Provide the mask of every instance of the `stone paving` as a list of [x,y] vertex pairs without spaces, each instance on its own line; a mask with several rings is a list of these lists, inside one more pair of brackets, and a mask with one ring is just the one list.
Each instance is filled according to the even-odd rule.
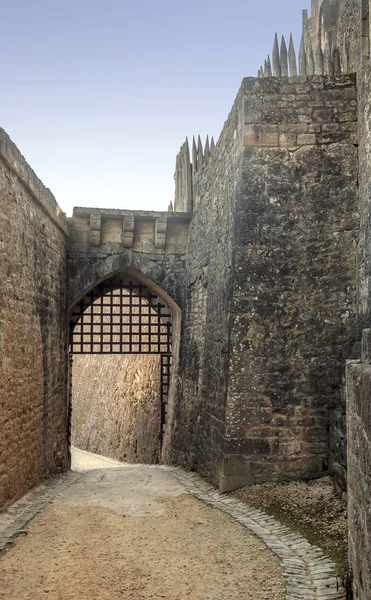
[[[209,505],[227,514],[255,534],[279,557],[286,579],[286,600],[339,600],[345,598],[345,593],[336,575],[333,563],[323,555],[322,551],[299,535],[258,509],[252,508],[232,497],[220,493],[196,474],[183,471],[178,468],[157,467],[171,471],[190,494]],[[0,514],[0,552],[5,550],[15,537],[24,533],[26,524],[61,492],[79,480],[83,472],[70,472],[51,479],[16,503],[5,513]]]

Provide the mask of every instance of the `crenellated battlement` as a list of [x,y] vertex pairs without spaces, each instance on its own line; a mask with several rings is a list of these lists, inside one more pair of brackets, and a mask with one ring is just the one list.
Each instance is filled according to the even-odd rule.
[[194,209],[194,182],[198,174],[214,152],[215,144],[213,136],[209,141],[209,136],[206,137],[204,149],[202,143],[201,136],[198,135],[197,145],[194,136],[192,143],[192,163],[191,161],[189,143],[187,137],[176,158],[175,183],[175,193],[174,210],[177,212],[192,212]]
[[[274,39],[272,54],[267,57],[258,71],[258,77],[288,77],[323,75],[333,76],[357,71],[359,66],[361,54],[363,58],[369,58],[369,21],[368,4],[363,0],[364,7],[361,14],[355,7],[337,0],[312,0],[310,17],[307,10],[302,10],[302,34],[298,53],[296,50],[291,33],[288,50],[284,35],[281,38],[280,45],[277,33]],[[362,36],[357,34],[362,28]]]

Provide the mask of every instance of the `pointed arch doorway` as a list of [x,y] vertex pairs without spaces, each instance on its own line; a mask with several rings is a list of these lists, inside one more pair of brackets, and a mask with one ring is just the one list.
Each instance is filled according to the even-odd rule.
[[[95,404],[99,405],[100,399],[96,397],[96,387],[103,389],[113,383],[107,378],[106,384],[101,380],[105,378],[104,367],[110,356],[122,361],[130,376],[131,361],[135,361],[135,377],[138,381],[138,390],[135,381],[131,381],[127,390],[123,390],[127,409],[126,419],[132,419],[132,409],[128,393],[137,402],[137,396],[148,393],[148,384],[143,382],[150,376],[152,413],[146,415],[147,422],[142,427],[140,443],[152,448],[151,457],[142,462],[161,462],[167,424],[169,417],[169,400],[172,387],[173,373],[177,363],[177,351],[180,344],[174,342],[174,329],[179,330],[180,310],[172,299],[147,277],[133,270],[115,273],[91,287],[71,308],[69,322],[70,334],[69,338],[71,383],[70,394],[70,420],[76,429],[75,409],[76,399],[74,379],[76,383],[76,363],[80,360],[80,378],[90,377],[92,361],[99,366],[99,380],[95,387],[96,378],[85,381],[84,398],[84,411],[81,411],[80,399],[79,409],[87,418],[91,418],[87,396],[90,390],[91,397],[95,397]],[[137,450],[135,446],[133,458],[126,454],[111,457],[136,462]],[[107,431],[99,433],[99,428],[104,425],[95,417],[95,435],[107,435]],[[117,422],[118,429],[112,434],[119,437],[121,429],[126,431],[125,426]],[[90,446],[88,438],[84,443],[84,448],[106,454]],[[145,439],[146,434],[158,440]],[[84,356],[89,358],[84,367]],[[145,397],[142,409],[145,410]],[[116,406],[117,414],[121,413]]]

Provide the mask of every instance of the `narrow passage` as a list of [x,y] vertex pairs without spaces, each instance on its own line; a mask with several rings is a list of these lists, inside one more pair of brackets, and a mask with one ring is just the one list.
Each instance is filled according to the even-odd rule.
[[143,598],[175,600],[223,600],[227,599],[282,600],[284,596],[283,576],[277,559],[263,543],[228,516],[190,496],[171,472],[163,467],[124,465],[80,451],[74,451],[74,468],[81,472],[81,476],[41,511],[26,528],[27,535],[17,538],[12,548],[4,553],[0,561],[0,597],[9,600],[40,600],[44,598],[55,600],[139,600]]

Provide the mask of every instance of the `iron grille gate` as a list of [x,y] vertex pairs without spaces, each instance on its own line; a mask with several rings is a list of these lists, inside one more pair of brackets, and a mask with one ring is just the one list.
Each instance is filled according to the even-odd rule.
[[70,320],[70,355],[79,354],[160,354],[160,391],[161,413],[160,446],[162,444],[166,422],[171,370],[171,344],[172,338],[171,313],[168,307],[146,287],[140,284],[135,284],[131,281],[127,282],[117,279],[113,279],[98,285],[76,304]]

